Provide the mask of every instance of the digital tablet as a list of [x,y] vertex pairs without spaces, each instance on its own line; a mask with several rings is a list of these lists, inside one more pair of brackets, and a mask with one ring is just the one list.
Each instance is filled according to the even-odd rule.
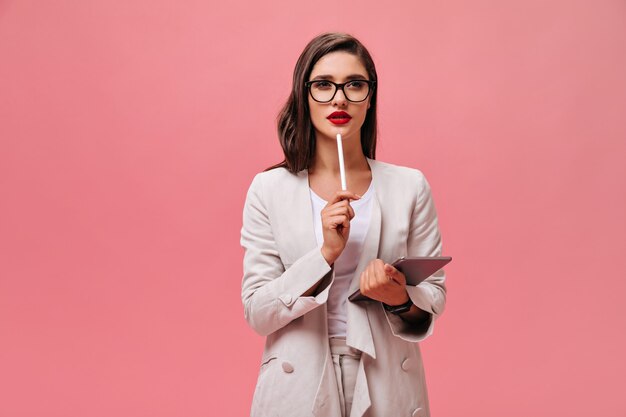
[[[438,271],[451,261],[452,258],[448,256],[442,256],[438,257],[403,257],[399,258],[391,264],[393,266],[405,275],[407,284],[415,286]],[[362,295],[358,289],[347,298],[351,301],[356,301],[371,300],[370,298]]]

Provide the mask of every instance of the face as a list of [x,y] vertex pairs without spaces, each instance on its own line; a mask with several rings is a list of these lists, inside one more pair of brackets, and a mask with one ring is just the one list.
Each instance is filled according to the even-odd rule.
[[[331,101],[324,103],[317,102],[308,93],[308,101],[312,123],[316,131],[317,140],[329,139],[336,140],[336,134],[341,132],[342,140],[353,140],[360,141],[360,129],[364,122],[369,106],[370,108],[371,91],[366,100],[359,102],[348,101],[343,91],[337,89],[334,97]],[[355,79],[369,80],[367,71],[357,56],[344,51],[336,51],[325,55],[316,62],[307,81],[318,79],[328,80],[337,83],[343,83]],[[330,118],[328,117],[335,112],[346,112],[351,117],[342,119]],[[343,88],[356,91],[358,83],[347,85]],[[322,85],[319,93],[330,85]]]

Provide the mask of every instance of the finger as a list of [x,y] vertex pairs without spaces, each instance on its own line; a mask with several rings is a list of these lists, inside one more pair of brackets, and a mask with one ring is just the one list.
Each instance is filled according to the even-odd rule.
[[383,279],[386,279],[384,272],[377,263],[377,262],[374,261],[372,267],[372,276],[373,282],[374,282],[378,285],[381,283],[383,283]]
[[388,264],[385,264],[383,269],[386,275],[389,276],[390,279],[395,279],[396,272],[395,268],[394,268]]
[[344,225],[342,226],[349,229],[350,223],[346,215],[337,215],[329,218],[330,226],[331,229],[335,229],[340,225]]
[[350,217],[350,219],[353,219],[355,217],[355,213],[353,209],[349,204],[348,206]]
[[346,208],[350,207],[349,200],[347,199],[343,199],[343,200],[333,203],[329,203],[324,207],[328,209]]
[[362,283],[362,287],[364,288],[363,292],[367,294],[367,292],[368,294],[370,289],[369,282],[369,275],[367,270],[365,270],[364,273]]
[[329,223],[335,226],[337,226],[343,224],[347,219],[347,215],[343,214],[338,214],[330,216],[328,218]]
[[331,205],[342,200],[349,199],[354,199],[356,200],[361,198],[360,196],[350,191],[346,190],[338,190],[340,191],[336,191],[332,198],[329,202]]
[[404,285],[405,283],[405,279],[402,273],[390,264],[385,264],[384,268],[387,272],[387,273],[393,280],[393,281],[399,285]]
[[348,206],[343,209],[344,211],[344,212],[349,218],[351,220],[354,218],[355,214],[354,210],[353,209],[350,205],[346,205]]
[[349,216],[350,214],[350,209],[346,207],[336,207],[338,208],[327,209],[326,214],[331,216],[338,215],[344,215]]
[[367,281],[367,285],[369,290],[376,290],[377,286],[375,275],[373,268],[369,267],[368,270],[367,276],[368,280]]
[[390,278],[386,273],[383,267],[378,260],[375,264],[374,274],[374,278],[378,286],[384,286],[389,284]]

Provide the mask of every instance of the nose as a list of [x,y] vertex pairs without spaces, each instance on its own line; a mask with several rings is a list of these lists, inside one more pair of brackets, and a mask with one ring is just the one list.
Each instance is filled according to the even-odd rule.
[[345,106],[348,102],[348,101],[342,88],[338,88],[336,92],[334,97],[333,98],[333,104],[337,104],[339,106]]

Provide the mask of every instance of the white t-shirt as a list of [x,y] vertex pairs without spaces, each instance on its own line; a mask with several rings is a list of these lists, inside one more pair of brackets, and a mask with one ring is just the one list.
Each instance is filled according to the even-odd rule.
[[[355,217],[350,221],[350,231],[347,244],[343,251],[334,264],[335,278],[330,290],[327,302],[328,322],[329,337],[346,337],[347,327],[347,311],[346,306],[349,288],[361,254],[366,234],[369,227],[371,214],[371,200],[373,196],[373,180],[367,190],[359,200],[351,200],[350,204],[355,213]],[[309,188],[312,201],[314,224],[318,246],[324,244],[321,219],[321,211],[328,203]]]

